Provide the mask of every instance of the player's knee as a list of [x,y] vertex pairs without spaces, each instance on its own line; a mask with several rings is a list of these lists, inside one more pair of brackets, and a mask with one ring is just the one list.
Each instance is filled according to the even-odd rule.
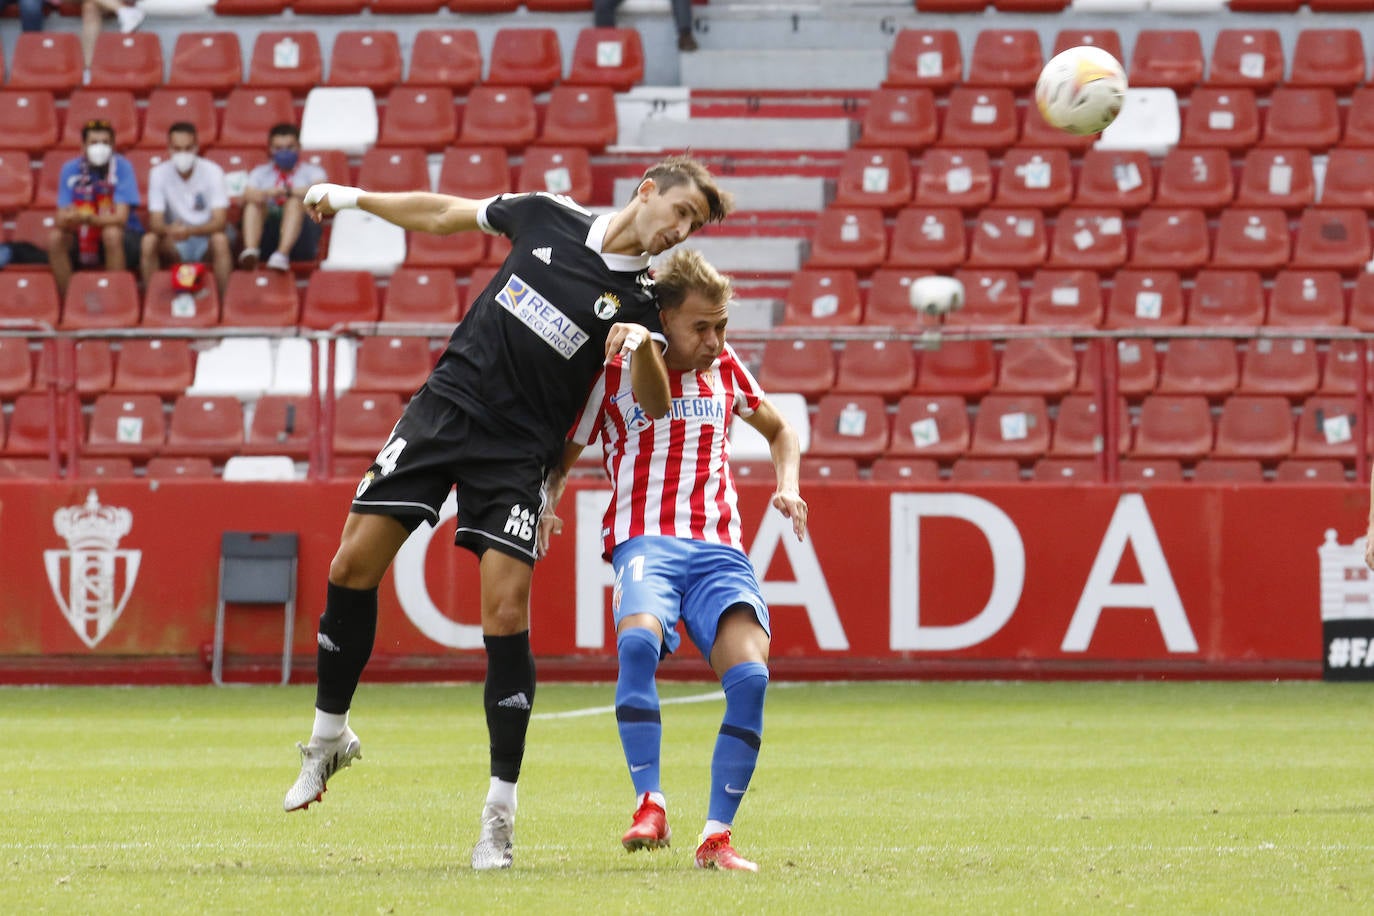
[[331,561],[329,572],[329,581],[336,585],[352,589],[368,589],[377,587],[385,570],[385,565],[378,566],[376,560],[368,556],[364,547],[350,543],[343,543]]
[[530,622],[528,601],[522,601],[513,596],[502,596],[489,601],[483,601],[482,618],[483,632],[488,635],[512,635],[529,629]]

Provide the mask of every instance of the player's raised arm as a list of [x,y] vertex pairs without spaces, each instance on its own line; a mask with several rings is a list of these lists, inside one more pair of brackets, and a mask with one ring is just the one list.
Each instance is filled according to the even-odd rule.
[[799,494],[800,446],[798,436],[793,428],[768,400],[763,399],[753,414],[743,419],[768,440],[777,483],[772,503],[784,516],[792,520],[794,532],[800,541],[804,538],[807,523],[808,507]]
[[332,184],[316,184],[307,191],[304,200],[307,213],[316,221],[345,209],[362,209],[404,229],[442,235],[479,228],[477,217],[482,201],[423,191],[378,193]]

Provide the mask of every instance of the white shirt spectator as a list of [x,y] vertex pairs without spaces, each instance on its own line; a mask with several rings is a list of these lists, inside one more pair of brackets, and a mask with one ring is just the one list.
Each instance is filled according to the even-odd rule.
[[170,160],[159,163],[151,169],[149,177],[148,209],[150,213],[163,212],[166,223],[199,226],[209,223],[214,209],[227,209],[229,205],[224,171],[217,163],[199,157],[189,175],[181,175]]

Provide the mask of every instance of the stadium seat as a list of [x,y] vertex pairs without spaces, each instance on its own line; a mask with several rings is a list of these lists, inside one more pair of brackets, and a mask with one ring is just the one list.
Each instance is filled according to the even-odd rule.
[[818,481],[859,480],[858,462],[851,458],[823,458],[804,456],[801,461],[799,471],[801,479]]
[[[1133,400],[1150,393],[1158,386],[1159,360],[1154,343],[1150,338],[1120,339],[1115,345],[1116,387],[1119,393]],[[1083,354],[1079,377],[1078,391],[1083,392],[1096,391],[1102,387],[1099,365],[1102,351],[1100,345],[1087,347]]]
[[[954,272],[954,277],[963,284],[965,293],[964,307],[946,316],[947,323],[959,326],[991,326],[1020,324],[1024,319],[1024,298],[1016,272],[1008,269],[962,268]],[[871,289],[869,307],[872,312],[874,294]],[[902,305],[910,311],[909,303],[903,299]]]
[[488,240],[483,232],[465,232],[444,236],[421,232],[413,232],[408,235],[405,265],[418,268],[443,268],[454,272],[466,274],[483,262],[488,248]]
[[[145,147],[126,150],[122,153],[129,161],[134,170],[136,182],[141,198],[146,201],[151,170],[157,165],[167,160],[168,156],[166,145],[166,134],[164,131],[162,148],[151,148]],[[231,198],[231,209],[234,204]]]
[[1281,87],[1274,91],[1270,99],[1260,144],[1269,147],[1303,148],[1316,152],[1322,152],[1337,144],[1341,135],[1341,122],[1337,98],[1334,89],[1318,87]]
[[921,458],[904,458],[883,456],[874,461],[870,468],[870,480],[880,481],[890,485],[939,483],[940,478],[939,465],[936,460]]
[[849,341],[839,353],[833,390],[838,393],[851,394],[873,394],[891,402],[912,391],[915,381],[915,357],[911,346],[905,341]]
[[220,321],[220,300],[216,283],[211,276],[194,294],[178,292],[173,286],[171,270],[159,270],[149,280],[144,294],[141,324],[146,327],[167,328],[214,328]]
[[1098,141],[1099,134],[1076,135],[1049,124],[1044,118],[1038,106],[1032,102],[1025,107],[1018,146],[1029,148],[1052,149],[1066,149],[1076,162]]
[[388,94],[385,108],[382,113],[378,143],[383,146],[415,147],[429,152],[440,152],[453,143],[457,132],[457,122],[452,91],[445,87],[422,87],[405,85],[392,88]]
[[1058,214],[1051,242],[1048,263],[1058,267],[1068,267],[1103,272],[1116,270],[1127,262],[1127,244],[1123,211],[1106,208],[1088,208],[1075,206],[1063,209]]
[[880,268],[872,275],[866,304],[863,310],[863,323],[908,331],[923,329],[940,320],[912,309],[910,303],[910,285],[918,278],[931,275],[931,271],[916,269],[892,268]]
[[99,91],[126,90],[141,98],[163,82],[164,66],[161,42],[157,34],[150,32],[137,32],[129,34],[104,32],[97,35],[87,87]]
[[290,31],[268,30],[257,33],[248,65],[247,87],[282,89],[294,96],[304,96],[311,90],[324,84],[323,70],[324,65],[318,37],[314,31]]
[[1119,480],[1126,485],[1134,485],[1168,483],[1183,483],[1185,479],[1181,462],[1177,459],[1161,458],[1152,459],[1146,458],[1125,458],[1118,464]]
[[379,133],[379,120],[374,93],[370,89],[363,87],[317,87],[308,92],[300,124],[300,144],[307,149],[341,150],[351,156],[360,156],[377,141]]
[[440,170],[437,190],[441,193],[481,200],[512,190],[511,169],[506,151],[500,147],[462,147],[455,146],[445,149]]
[[938,93],[945,93],[963,79],[963,59],[958,32],[953,29],[925,29],[903,28],[898,31],[888,58],[888,64],[884,87],[908,89],[922,87]]
[[62,146],[77,148],[82,146],[81,132],[84,125],[91,120],[105,120],[111,124],[115,132],[115,147],[122,150],[135,146],[140,138],[140,122],[135,100],[132,93],[125,91],[98,91],[86,89],[77,89],[71,93],[67,107],[65,127],[59,142]]
[[835,359],[830,342],[825,340],[784,340],[772,339],[764,344],[761,363],[758,373],[758,381],[765,391],[795,392],[814,402],[834,387],[836,371]]
[[893,422],[893,429],[889,446],[885,454],[887,458],[916,458],[938,460],[951,460],[963,454],[968,448],[971,432],[966,402],[961,396],[945,395],[915,394],[901,398]]
[[993,458],[963,457],[955,460],[950,469],[950,484],[988,484],[1017,483],[1021,480],[1020,465],[1016,458]]
[[1212,453],[1216,458],[1249,458],[1272,463],[1289,456],[1293,450],[1295,427],[1291,408],[1286,398],[1273,396],[1234,395],[1224,402],[1217,423],[1216,440]]
[[536,116],[532,93],[527,87],[500,87],[481,85],[473,89],[467,97],[459,141],[463,146],[500,146],[513,153],[532,143],[536,136]]
[[[820,213],[816,221],[810,257],[806,266],[813,268],[849,269],[865,275],[882,264],[887,254],[887,239],[882,212],[876,209],[831,207]],[[899,265],[907,262],[893,260]]]
[[221,462],[240,452],[244,444],[244,412],[238,399],[231,396],[202,396],[183,394],[175,399],[167,431],[167,443],[162,450],[164,454],[205,456]]
[[857,277],[853,270],[841,269],[821,269],[809,266],[793,274],[785,299],[783,318],[784,325],[856,325],[862,322],[862,309]]
[[1259,460],[1247,458],[1204,458],[1194,466],[1191,480],[1196,483],[1263,483],[1263,465]]
[[402,267],[392,274],[387,285],[381,316],[383,322],[408,322],[454,324],[460,319],[461,307],[454,271],[440,268],[433,269],[410,267]]
[[[9,400],[31,388],[34,382],[34,356],[27,339],[20,337],[0,337],[0,397]],[[0,434],[4,431],[0,424]]]
[[1139,459],[1170,459],[1182,461],[1195,461],[1209,454],[1214,444],[1214,426],[1207,399],[1201,395],[1191,394],[1178,395],[1155,394],[1143,398],[1130,456]]
[[60,327],[64,330],[83,330],[133,327],[138,324],[140,313],[140,301],[134,275],[126,271],[89,270],[72,274],[64,299]]
[[[55,204],[42,205],[38,201],[42,187],[35,185],[35,205],[17,213],[14,218],[14,226],[11,236],[11,241],[33,244],[41,249],[46,248],[52,230],[55,225],[55,213],[52,208]],[[49,176],[56,180],[56,172]],[[0,272],[0,279],[7,275]]]
[[1301,215],[1294,245],[1291,266],[1298,268],[1327,268],[1349,273],[1360,271],[1371,258],[1371,247],[1368,220],[1364,211],[1347,208],[1313,209],[1305,210]]
[[191,386],[194,376],[194,357],[187,339],[131,339],[123,341],[113,377],[112,390],[120,392],[155,394],[165,399],[173,398]]
[[88,457],[77,464],[78,471],[73,475],[69,468],[69,476],[78,476],[85,479],[131,479],[136,476],[132,459],[125,457]]
[[1340,144],[1345,147],[1368,148],[1374,146],[1374,86],[1361,86],[1351,94],[1348,107],[1345,112],[1345,130]]
[[1149,207],[1141,212],[1129,266],[1141,269],[1169,269],[1183,271],[1195,270],[1205,264],[1210,254],[1208,230],[1204,213],[1199,209]]
[[1073,389],[1078,375],[1078,367],[1072,340],[1065,338],[1012,338],[1005,343],[1000,361],[1000,368],[996,391],[1003,394],[1025,394],[1057,399]]
[[1227,4],[1230,10],[1236,12],[1288,13],[1296,13],[1302,4],[1301,0],[1232,0]]
[[499,28],[492,41],[486,82],[490,85],[504,87],[525,87],[533,93],[547,92],[561,79],[563,71],[561,49],[556,29],[548,28]]
[[145,113],[145,121],[140,146],[165,152],[167,147],[169,129],[173,123],[188,122],[195,126],[200,147],[205,150],[218,143],[219,126],[213,95],[206,89],[172,89],[163,87],[154,89],[149,96]]
[[626,92],[643,80],[645,64],[642,40],[638,31],[632,28],[584,28],[578,33],[567,78],[564,84],[580,86],[604,86],[618,93]]
[[1162,157],[1179,142],[1182,122],[1179,101],[1173,89],[1164,88],[1128,88],[1122,110],[1114,121],[1094,141],[1094,148],[1105,150],[1141,150],[1153,157]]
[[24,272],[0,271],[0,321],[13,325],[23,322],[55,327],[60,320],[61,303],[56,284],[50,272],[44,271]]
[[214,15],[239,16],[276,16],[285,13],[289,5],[289,0],[215,0]]
[[402,81],[403,62],[399,39],[394,31],[387,29],[341,31],[335,36],[330,54],[327,85],[339,87],[367,87],[376,95],[385,97],[392,87]]
[[1004,207],[1030,207],[1055,212],[1070,202],[1073,195],[1073,181],[1068,150],[1061,149],[1037,149],[1018,147],[1006,151],[999,174],[995,204]]
[[229,92],[225,102],[219,141],[220,147],[240,147],[246,149],[259,149],[264,147],[270,128],[279,123],[296,123],[297,119],[290,91],[284,88],[260,88],[238,87]]
[[1134,213],[1152,202],[1155,192],[1155,175],[1149,156],[1144,150],[1121,150],[1091,149],[1082,156],[1074,205],[1080,207],[1098,207],[1115,208],[1128,213]]
[[1215,399],[1223,397],[1235,390],[1239,383],[1239,363],[1235,341],[1228,338],[1174,338],[1169,341],[1161,356],[1160,376],[1156,391],[1161,394],[1193,394]]
[[419,88],[445,88],[454,93],[465,93],[481,81],[483,60],[476,32],[471,29],[420,29],[415,34],[410,51],[406,85]]
[[1004,267],[1014,269],[1031,270],[1043,263],[1047,253],[1047,235],[1042,214],[1035,210],[992,207],[982,210],[973,229],[967,263],[972,266]]
[[431,351],[429,340],[423,337],[391,337],[371,336],[360,339],[356,353],[355,372],[352,391],[393,392],[408,398],[423,385],[439,353]]
[[83,58],[80,40],[75,32],[40,31],[19,33],[14,41],[7,88],[20,91],[45,90],[63,98],[72,90],[82,85],[83,71]]
[[1241,88],[1220,89],[1206,87],[1197,89],[1191,94],[1182,125],[1179,144],[1186,147],[1220,147],[1233,152],[1244,150],[1255,144],[1259,138],[1259,108],[1253,91]]
[[[65,163],[75,157],[76,150],[62,148],[48,150],[42,154],[35,181],[33,208],[48,210],[56,207],[60,173]],[[46,251],[48,241],[49,231],[43,231],[35,242]],[[19,220],[25,215],[21,213],[16,219],[16,238],[18,239]],[[48,223],[48,229],[52,228],[53,223]]]
[[28,207],[33,199],[33,173],[27,152],[20,150],[0,150],[0,214],[12,214]]
[[1235,200],[1236,205],[1255,207],[1275,207],[1293,213],[1313,204],[1315,195],[1315,184],[1311,153],[1304,149],[1273,149],[1253,148],[1246,153]]
[[106,393],[96,398],[90,420],[90,427],[87,437],[87,451],[94,456],[122,455],[139,460],[145,460],[162,451],[166,440],[166,425],[161,398],[152,394],[134,394]]
[[581,146],[597,154],[617,141],[618,127],[614,94],[609,86],[560,86],[551,89],[540,136],[540,144],[555,146]]
[[55,145],[59,135],[59,124],[56,106],[52,93],[46,90],[14,91],[0,91],[0,123],[5,124],[5,137],[1,142],[6,149],[17,149],[31,154],[41,152]]
[[1158,87],[1167,88],[1186,96],[1204,77],[1204,56],[1199,33],[1192,29],[1144,29],[1137,33],[1133,48],[1127,82],[1134,87]]
[[1051,426],[1044,398],[1036,395],[1007,394],[993,393],[984,397],[979,404],[973,424],[970,445],[967,455],[977,457],[1010,457],[1022,462],[1031,461],[1044,455],[1049,447]]
[[927,88],[884,88],[871,92],[861,123],[860,135],[855,145],[861,147],[897,148],[912,151],[924,149],[936,142],[938,131],[938,123],[934,94]]
[[[57,369],[54,365],[53,351],[46,348],[40,351],[35,376],[35,387],[44,388],[55,382],[63,388],[74,381],[76,393],[85,402],[111,389],[114,370],[114,360],[110,342],[103,340],[80,340],[75,342],[74,363],[71,369]],[[57,366],[65,365],[66,356],[58,356]]]
[[970,86],[1005,88],[1018,93],[1028,93],[1032,90],[1044,64],[1039,33],[1032,29],[985,29],[977,31],[970,56],[968,76],[964,82]]
[[425,151],[418,147],[388,147],[376,146],[363,154],[358,174],[358,185],[374,192],[430,191],[430,178]]
[[992,389],[996,381],[997,361],[992,341],[987,340],[970,340],[966,341],[944,341],[936,348],[921,352],[918,370],[917,392],[921,394],[951,394],[977,399]]
[[1230,205],[1235,193],[1234,180],[1229,152],[1220,148],[1175,148],[1165,155],[1160,168],[1154,203],[1158,206],[1199,208],[1211,212]]
[[1038,459],[1031,468],[1031,480],[1036,482],[1065,484],[1086,483],[1096,483],[1101,479],[1098,463],[1095,459],[1079,458],[1051,458]]
[[1346,324],[1346,310],[1345,293],[1339,272],[1326,270],[1283,270],[1276,275],[1271,292],[1266,324],[1273,326],[1304,328],[1329,327],[1340,327]]
[[1298,418],[1292,455],[1297,458],[1312,459],[1335,458],[1349,461],[1355,457],[1358,437],[1359,421],[1355,397],[1313,396],[1303,402]]
[[568,196],[577,201],[589,203],[593,195],[593,173],[588,150],[581,146],[563,147],[533,146],[525,149],[518,175],[516,191],[544,191]]
[[890,214],[910,203],[913,195],[913,188],[910,161],[906,151],[896,149],[856,148],[847,152],[841,165],[833,203],[845,207],[875,207]]
[[[1353,394],[1357,391],[1366,390],[1370,379],[1374,379],[1374,350],[1364,346],[1360,341],[1331,341],[1323,363],[1319,391],[1324,394]],[[1365,360],[1365,376],[1362,381],[1359,377],[1359,359],[1363,351]]]
[[265,337],[232,337],[223,339],[198,352],[193,381],[186,393],[201,395],[223,395],[230,394],[247,399],[260,397],[271,383],[273,368],[272,339]]
[[1184,320],[1185,309],[1183,291],[1179,274],[1173,271],[1122,270],[1113,275],[1112,288],[1108,301],[1104,323],[1106,328],[1152,328],[1181,325]]
[[392,222],[360,209],[353,209],[336,214],[333,219],[326,257],[318,264],[323,271],[365,271],[377,276],[388,276],[406,260],[406,230]]
[[1125,62],[1120,34],[1116,29],[1061,29],[1056,33],[1049,56],[1052,57],[1073,47],[1088,46],[1098,47],[1110,54],[1119,62]]
[[296,15],[312,15],[355,16],[362,13],[367,5],[368,0],[290,0],[291,11]]
[[1347,477],[1341,461],[1332,459],[1314,459],[1310,460],[1288,459],[1279,462],[1275,469],[1275,482],[1294,484],[1312,483],[1321,484],[1343,484],[1347,482]]
[[148,460],[144,468],[145,479],[158,480],[193,479],[215,479],[214,463],[206,456],[156,456]]
[[1245,394],[1277,395],[1293,399],[1304,397],[1315,392],[1319,381],[1319,364],[1316,346],[1312,340],[1298,339],[1275,339],[1261,338],[1250,342],[1243,357],[1240,379],[1236,391]]
[[[938,271],[951,270],[966,262],[967,244],[962,213],[950,208],[915,206],[899,211],[895,221],[887,267],[923,268]],[[855,211],[875,213],[879,211]]]
[[1211,263],[1212,267],[1259,271],[1268,275],[1286,265],[1290,257],[1291,241],[1287,218],[1282,210],[1234,207],[1221,212]]
[[[177,35],[166,83],[168,87],[184,89],[204,89],[222,97],[243,82],[244,71],[241,47],[237,33],[232,31],[215,31],[211,32],[183,32]],[[264,133],[254,141],[254,147],[263,145]]]
[[13,401],[9,424],[9,431],[4,443],[4,455],[9,458],[17,456],[45,456],[49,453],[53,434],[55,431],[57,448],[65,452],[69,446],[66,424],[58,422],[54,431],[54,416],[50,401],[50,394],[46,391],[19,394]]
[[1349,207],[1374,209],[1374,150],[1338,148],[1330,151],[1328,155],[1320,202],[1323,206],[1341,208]]
[[256,400],[249,422],[243,451],[248,454],[282,454],[297,459],[305,458],[310,452],[310,438],[316,424],[316,410],[314,398],[308,395],[288,395],[267,393]]
[[404,407],[402,397],[393,393],[373,393],[349,391],[338,396],[334,410],[333,450],[338,455],[375,455],[385,444]]
[[1035,272],[1027,299],[1025,324],[1064,327],[1096,328],[1102,324],[1103,306],[1099,280],[1095,273],[1083,270],[1041,269]]
[[364,270],[341,270],[315,271],[306,288],[300,319],[301,327],[319,330],[326,330],[340,323],[377,321],[380,315],[380,304],[373,275]]
[[1287,85],[1328,87],[1345,96],[1366,80],[1365,52],[1360,30],[1350,29],[1300,29],[1295,42]]
[[918,13],[944,12],[951,13],[982,13],[992,0],[915,0],[915,5]]
[[[1069,394],[1058,405],[1048,455],[1061,458],[1087,458],[1095,456],[1102,450],[1107,434],[1102,424],[1098,397],[1091,394]],[[1118,397],[1117,436],[1117,454],[1123,454],[1129,449],[1131,434],[1130,418],[1125,397]]]
[[987,151],[980,149],[949,149],[933,148],[925,151],[921,159],[915,190],[914,203],[921,207],[954,207],[967,211],[976,211],[987,205],[992,199],[993,178]]
[[222,310],[222,324],[231,327],[291,327],[298,323],[300,315],[300,303],[294,277],[288,273],[275,271],[233,271],[227,287]]
[[1282,81],[1286,69],[1280,34],[1274,29],[1223,28],[1217,32],[1209,62],[1209,70],[1206,86],[1218,88],[1246,88],[1266,94]]
[[1219,270],[1207,269],[1199,272],[1196,276],[1186,323],[1199,326],[1253,326],[1263,324],[1267,305],[1260,275],[1253,271]]
[[1014,95],[1009,88],[980,88],[962,84],[950,91],[945,112],[939,144],[944,147],[981,148],[994,153],[1003,151],[1016,143],[1019,135],[1018,119]]
[[[1362,272],[1356,278],[1354,287],[1351,291],[1348,324],[1352,327],[1361,331],[1374,331],[1374,273]],[[5,275],[0,274],[0,279]]]

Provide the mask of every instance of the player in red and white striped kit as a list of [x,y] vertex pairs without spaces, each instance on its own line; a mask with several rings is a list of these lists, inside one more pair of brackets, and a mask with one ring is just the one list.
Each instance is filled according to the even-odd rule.
[[[598,379],[571,435],[561,474],[550,476],[548,505],[553,506],[581,449],[600,438],[614,493],[604,521],[605,555],[615,567],[614,609],[620,669],[616,693],[617,722],[638,805],[631,828],[621,840],[628,851],[666,846],[671,838],[660,780],[661,717],[654,675],[660,658],[678,648],[677,620],[720,678],[727,704],[714,750],[708,818],[694,859],[698,867],[756,871],[758,866],[739,855],[730,844],[731,825],[755,768],[761,741],[764,697],[768,681],[769,616],[754,571],[742,546],[736,491],[729,470],[728,426],[736,413],[769,440],[778,483],[772,504],[792,521],[797,538],[804,537],[808,509],[798,493],[799,448],[796,433],[765,398],[756,381],[725,341],[731,285],[695,251],[677,252],[654,277],[664,334],[671,400],[669,414],[655,421],[635,403],[627,366],[616,356]],[[540,532],[540,550],[561,524],[548,510]]]

